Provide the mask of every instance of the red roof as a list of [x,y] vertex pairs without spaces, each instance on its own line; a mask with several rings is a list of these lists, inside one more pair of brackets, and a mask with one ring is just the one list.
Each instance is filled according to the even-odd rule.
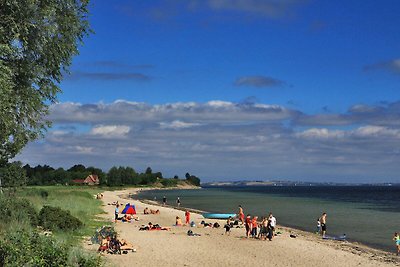
[[85,183],[90,184],[99,184],[99,179],[97,175],[92,174],[88,176],[84,181]]

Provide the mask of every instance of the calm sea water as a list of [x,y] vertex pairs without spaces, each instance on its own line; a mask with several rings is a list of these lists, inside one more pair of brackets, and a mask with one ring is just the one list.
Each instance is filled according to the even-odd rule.
[[176,197],[180,197],[183,206],[211,212],[236,213],[238,205],[242,205],[246,214],[265,216],[272,211],[280,224],[312,232],[316,232],[316,219],[324,212],[328,213],[327,221],[328,233],[334,235],[346,234],[350,240],[357,241],[378,248],[390,251],[394,251],[394,244],[392,240],[393,233],[400,230],[400,187],[379,186],[268,186],[248,186],[244,187],[212,187],[199,190],[167,190],[145,191],[139,194],[139,198],[161,201],[165,195],[169,204],[175,205]]

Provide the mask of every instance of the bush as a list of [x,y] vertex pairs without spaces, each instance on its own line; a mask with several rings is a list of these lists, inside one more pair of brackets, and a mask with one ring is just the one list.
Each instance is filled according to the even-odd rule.
[[26,222],[33,226],[38,226],[38,217],[37,213],[35,209],[29,201],[25,199],[20,199],[8,198],[0,197],[0,213],[1,223],[10,224],[16,222],[21,222],[25,221]]
[[43,206],[39,214],[39,225],[46,229],[53,230],[51,231],[57,230],[61,230],[65,231],[78,229],[83,225],[81,221],[77,218],[71,215],[69,211],[63,210],[59,207]]
[[8,231],[0,241],[0,266],[71,266],[94,267],[101,266],[101,260],[97,257],[79,253],[76,256],[66,244],[57,242],[53,237],[39,235],[38,233],[30,231],[22,231]]
[[40,193],[41,197],[45,199],[47,199],[47,198],[49,194],[47,191],[43,190],[41,190]]
[[173,187],[177,186],[178,182],[178,180],[174,179],[163,179],[161,182],[162,185],[166,187]]

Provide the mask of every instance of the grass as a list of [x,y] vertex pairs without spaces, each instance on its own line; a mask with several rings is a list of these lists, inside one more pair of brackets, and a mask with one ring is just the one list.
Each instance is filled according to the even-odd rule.
[[[55,232],[54,234],[58,239],[66,241],[68,243],[77,243],[77,239],[81,239],[86,236],[92,236],[96,229],[107,223],[101,220],[97,215],[103,213],[102,205],[102,201],[94,198],[94,195],[104,190],[97,187],[54,186],[43,186],[39,187],[27,187],[17,191],[17,197],[25,198],[31,201],[37,211],[38,211],[45,205],[56,207],[59,207],[65,210],[69,210],[72,215],[80,219],[85,224],[81,229],[70,232]],[[48,197],[43,197],[43,192],[47,192]]]

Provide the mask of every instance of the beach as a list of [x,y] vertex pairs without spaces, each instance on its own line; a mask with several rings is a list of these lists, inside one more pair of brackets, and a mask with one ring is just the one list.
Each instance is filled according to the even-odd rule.
[[[115,225],[119,238],[126,240],[134,245],[136,252],[129,251],[129,253],[120,255],[103,254],[107,266],[130,266],[134,264],[142,266],[230,266],[234,265],[283,266],[400,266],[398,258],[394,254],[374,249],[355,243],[328,240],[324,240],[317,235],[290,228],[279,226],[279,217],[277,232],[282,232],[271,241],[262,241],[254,239],[245,239],[245,228],[233,228],[230,235],[225,235],[224,220],[219,220],[220,228],[204,228],[199,222],[204,221],[213,223],[218,220],[205,220],[201,214],[191,212],[191,221],[196,222],[196,227],[182,226],[173,226],[176,215],[185,220],[184,211],[175,209],[171,207],[164,207],[154,202],[141,202],[131,198],[140,189],[129,189],[118,191],[105,191],[103,199],[105,214],[100,215],[113,224],[115,206],[109,204],[117,201],[124,204],[129,203],[135,205],[139,221],[127,222],[118,221]],[[171,229],[167,231],[139,231],[140,227],[150,222]],[[160,209],[160,214],[152,214],[144,215],[143,210],[147,207],[154,210]],[[88,243],[84,246],[91,250],[96,250],[99,245]],[[201,236],[187,236],[188,229]]]

